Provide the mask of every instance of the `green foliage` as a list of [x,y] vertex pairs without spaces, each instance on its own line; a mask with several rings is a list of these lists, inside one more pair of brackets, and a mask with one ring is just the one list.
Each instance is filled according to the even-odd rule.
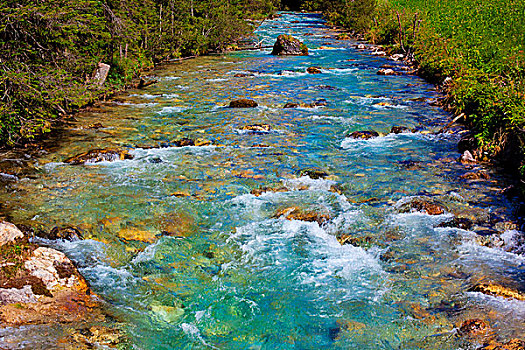
[[[251,29],[246,20],[252,18],[261,18],[274,11],[274,0],[141,0],[79,0],[75,1],[55,0],[30,1],[26,0],[8,0],[0,3],[0,95],[0,147],[35,138],[51,129],[51,122],[61,115],[67,114],[109,92],[126,85],[144,69],[166,59],[225,50],[228,44],[249,33]],[[91,78],[99,62],[109,63],[111,67],[107,82],[103,87],[95,84]]]

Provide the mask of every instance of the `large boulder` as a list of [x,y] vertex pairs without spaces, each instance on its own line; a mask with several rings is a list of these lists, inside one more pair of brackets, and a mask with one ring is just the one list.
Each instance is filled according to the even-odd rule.
[[272,55],[289,55],[304,56],[308,55],[308,48],[299,40],[289,35],[279,35],[273,47]]
[[0,221],[0,246],[10,243],[14,242],[16,240],[24,237],[24,235],[14,224],[2,221]]
[[256,101],[248,99],[238,99],[230,102],[229,107],[230,108],[254,108],[258,106],[258,104]]
[[89,163],[94,163],[106,161],[112,161],[129,159],[133,159],[133,156],[129,154],[126,150],[104,149],[95,149],[90,151],[76,155],[65,160],[64,163],[75,165]]

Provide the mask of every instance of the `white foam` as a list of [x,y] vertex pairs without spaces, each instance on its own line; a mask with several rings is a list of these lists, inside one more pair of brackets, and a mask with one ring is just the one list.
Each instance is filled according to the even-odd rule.
[[187,107],[177,106],[172,106],[168,107],[163,107],[162,110],[161,110],[156,113],[160,114],[179,113],[180,113],[187,110],[188,109]]
[[166,81],[171,81],[180,79],[182,77],[172,76],[165,76],[160,79]]
[[212,82],[220,82],[227,81],[230,79],[224,78],[214,78],[210,79],[206,79],[207,81]]

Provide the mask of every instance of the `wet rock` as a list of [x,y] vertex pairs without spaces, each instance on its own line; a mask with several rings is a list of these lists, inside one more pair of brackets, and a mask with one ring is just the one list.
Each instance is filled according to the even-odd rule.
[[363,44],[358,44],[356,47],[356,49],[361,50],[365,50],[366,48],[367,47]]
[[204,146],[208,146],[212,145],[212,142],[208,140],[199,138],[195,140],[195,146],[201,147]]
[[403,126],[393,126],[391,129],[390,133],[397,134],[404,133],[408,133],[412,131],[408,128]]
[[271,131],[271,126],[267,124],[255,124],[251,125],[244,126],[240,129],[243,130],[248,131],[256,133],[267,133]]
[[158,164],[163,162],[161,158],[159,157],[155,157],[147,160],[149,161],[147,162],[154,164]]
[[312,179],[320,179],[325,178],[330,175],[325,171],[320,169],[304,169],[299,172],[299,176],[307,176],[311,178]]
[[90,151],[71,157],[65,160],[64,163],[75,165],[90,163],[94,163],[106,161],[112,161],[129,159],[133,159],[133,156],[129,154],[127,150],[103,149],[95,149]]
[[326,106],[328,103],[326,99],[320,99],[310,104],[310,107],[319,107]]
[[385,75],[383,76],[397,75],[397,74],[394,70],[390,69],[381,69],[377,71],[377,75]]
[[398,165],[405,169],[410,170],[417,170],[422,168],[422,163],[421,161],[407,160],[403,160],[405,161],[400,161],[399,160]]
[[488,284],[479,284],[473,287],[470,291],[479,292],[487,295],[503,297],[509,299],[514,299],[522,301],[525,301],[525,294],[519,291],[493,283]]
[[327,85],[318,85],[314,87],[317,89],[322,90],[326,90],[331,91],[338,90],[338,88],[333,86]]
[[152,243],[156,240],[158,236],[158,232],[154,232],[154,231],[136,227],[127,227],[121,229],[118,233],[118,237],[127,241],[139,241],[147,243]]
[[2,221],[0,221],[0,246],[4,246],[2,245],[12,243],[14,242],[18,239],[24,238],[24,234],[13,224],[8,222]]
[[235,76],[233,77],[246,77],[250,75],[243,73],[238,73],[233,75]]
[[322,72],[320,68],[316,67],[310,67],[306,69],[309,74],[321,74]]
[[180,147],[195,146],[195,141],[192,139],[186,138],[182,138],[180,139],[173,142],[173,143],[176,147]]
[[443,205],[429,198],[423,198],[413,197],[401,201],[396,204],[398,211],[402,213],[413,212],[424,212],[430,215],[440,215],[445,213],[445,209]]
[[372,138],[379,137],[379,133],[369,130],[365,130],[361,131],[355,131],[349,134],[348,136],[349,138],[358,139],[362,139],[367,140]]
[[404,56],[403,54],[394,54],[389,57],[389,58],[395,61],[403,60]]
[[66,226],[64,227],[55,227],[48,233],[41,233],[37,235],[41,237],[50,240],[56,240],[60,239],[70,241],[82,240],[83,236],[81,230],[76,227],[72,226]]
[[258,107],[258,103],[256,101],[248,99],[238,99],[230,102],[229,107],[230,108],[253,108]]
[[298,108],[299,106],[299,104],[295,103],[286,103],[283,108]]
[[69,349],[91,349],[100,347],[105,349],[110,348],[117,348],[126,341],[126,337],[121,332],[118,328],[99,325],[90,326],[89,324],[84,327],[72,329],[67,339],[61,339],[60,341],[61,345],[69,343],[74,344]]
[[297,207],[289,207],[278,210],[273,216],[273,218],[278,218],[283,217],[289,220],[296,220],[310,222],[316,222],[320,225],[331,219],[330,218],[330,215],[326,214],[319,213],[314,211],[304,211]]
[[364,249],[369,249],[372,245],[372,237],[370,236],[359,236],[343,234],[337,237],[338,242],[342,245],[349,244],[356,247],[360,247]]
[[99,122],[97,123],[90,124],[85,128],[90,129],[99,129],[105,127],[100,123]]
[[195,228],[195,221],[193,216],[188,213],[181,211],[176,211],[176,212],[165,214],[158,219],[158,226],[162,233],[164,235],[181,238],[190,236],[194,232]]
[[289,35],[279,35],[273,47],[271,55],[308,55],[308,48],[299,40]]
[[484,171],[477,171],[475,172],[469,172],[464,174],[460,176],[461,179],[472,180],[486,180],[490,179],[490,177],[488,173]]
[[469,134],[468,134],[464,136],[463,136],[458,143],[458,151],[461,153],[465,153],[463,152],[468,151],[470,152],[475,149],[476,149],[477,145],[477,142],[475,138]]
[[255,196],[258,197],[263,194],[269,192],[277,193],[278,192],[287,192],[288,190],[286,187],[282,186],[276,186],[274,187],[261,187],[257,189],[253,189],[250,193]]
[[474,158],[470,151],[466,150],[462,155],[459,160],[459,161],[463,164],[469,165],[478,163],[477,162],[475,158]]
[[459,329],[458,333],[462,336],[470,337],[474,337],[482,335],[485,335],[491,330],[488,324],[484,321],[480,319],[471,319],[463,322]]
[[513,339],[505,343],[500,343],[496,341],[492,341],[488,344],[484,345],[482,349],[485,350],[524,350],[525,348],[525,340],[519,339]]
[[467,218],[461,218],[455,217],[451,220],[446,222],[441,223],[438,227],[451,228],[459,228],[465,230],[469,230],[472,228],[473,224],[472,220],[471,220]]

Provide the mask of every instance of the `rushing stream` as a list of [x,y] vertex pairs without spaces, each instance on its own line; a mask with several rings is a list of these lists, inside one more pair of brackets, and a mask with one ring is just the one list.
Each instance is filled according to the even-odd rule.
[[[269,46],[281,32],[293,34],[311,48],[309,57],[275,57],[267,50],[235,52],[224,55],[199,58],[161,67],[152,73],[160,82],[141,90],[132,90],[77,116],[75,126],[53,152],[38,159],[39,177],[22,179],[0,195],[15,222],[28,222],[47,231],[55,226],[73,225],[82,229],[86,240],[53,243],[79,264],[80,270],[125,326],[134,349],[442,349],[475,348],[476,344],[458,336],[455,329],[466,319],[481,318],[491,325],[501,342],[523,334],[525,303],[468,291],[478,281],[492,281],[523,289],[525,262],[514,243],[517,232],[501,224],[512,219],[512,205],[498,191],[502,188],[496,180],[471,181],[459,178],[469,170],[457,161],[457,134],[438,132],[451,118],[429,102],[440,96],[433,87],[414,75],[380,76],[375,73],[386,63],[401,71],[402,64],[355,49],[355,41],[339,40],[317,15],[285,13],[280,19],[265,21],[255,34]],[[82,165],[64,164],[64,159],[91,149],[104,147],[126,149],[135,159]],[[446,205],[447,212],[439,216],[399,210],[413,196],[425,196]],[[275,213],[287,207],[297,207],[329,219],[314,221],[289,220]],[[501,245],[481,245],[478,233],[499,222]],[[472,231],[437,226],[452,219],[452,212],[474,220]],[[236,97],[257,100],[258,108],[226,108]],[[349,132],[374,129],[382,136],[366,140],[348,138]],[[175,147],[174,140],[193,138],[200,146]],[[244,128],[257,123],[271,125],[270,131],[253,132]],[[405,126],[418,132],[389,133],[392,126]],[[307,67],[321,66],[321,74],[307,74]],[[327,172],[327,177],[312,176],[311,169]],[[288,102],[304,104],[298,108],[282,108]],[[353,243],[341,245],[337,239],[345,236]],[[85,128],[92,123],[101,123],[103,128]],[[250,192],[263,187],[276,188],[268,191]],[[324,99],[327,105],[307,106]]]

